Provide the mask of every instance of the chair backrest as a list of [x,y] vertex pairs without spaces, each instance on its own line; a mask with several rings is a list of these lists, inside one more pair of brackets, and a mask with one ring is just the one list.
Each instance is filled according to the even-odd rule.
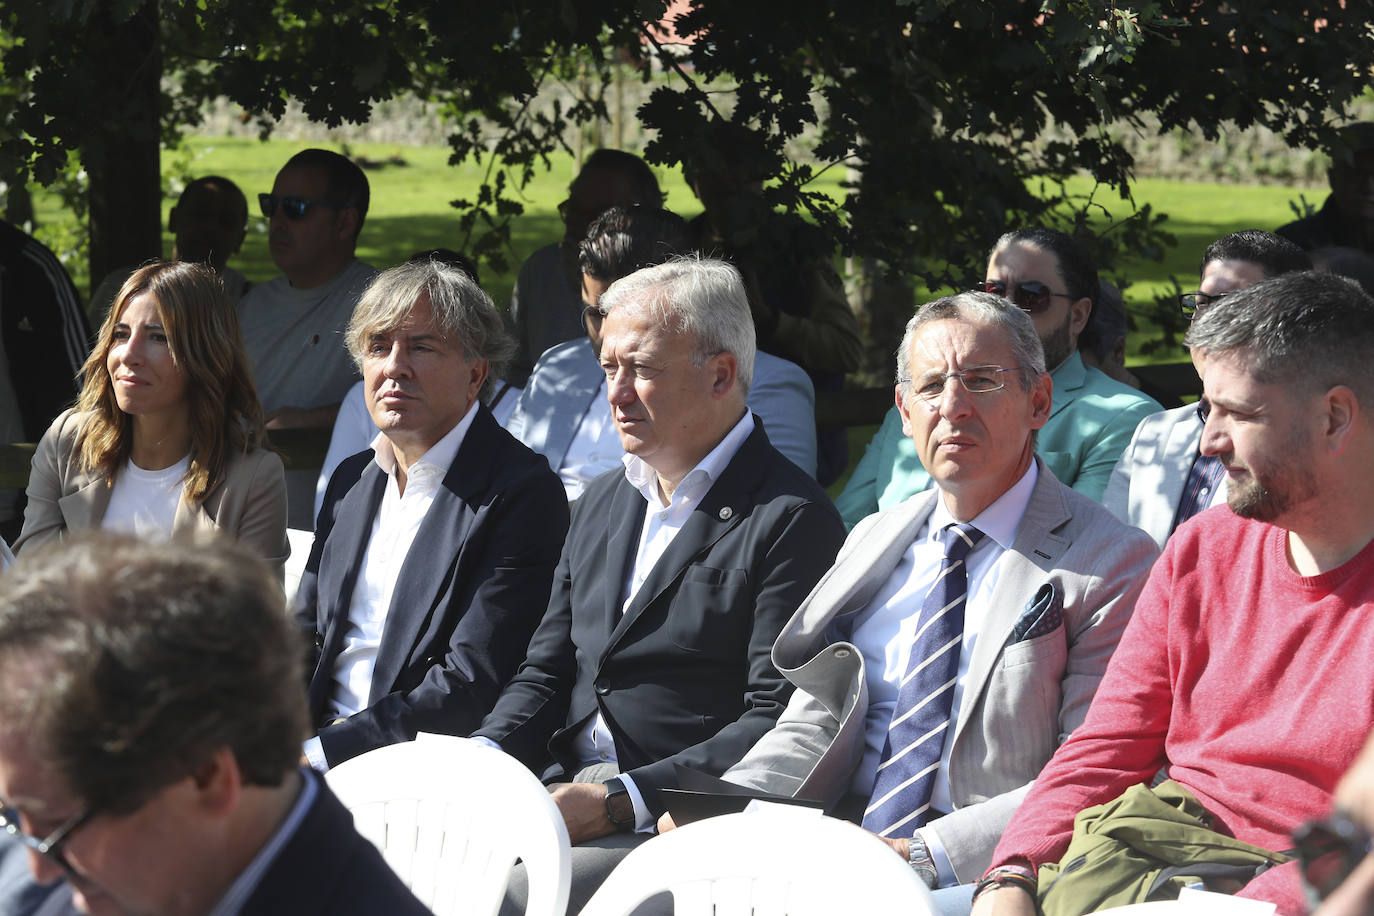
[[931,894],[912,869],[880,839],[855,825],[803,809],[770,805],[768,810],[718,816],[689,824],[653,839],[632,851],[616,868],[584,908],[581,916],[625,916],[644,900],[665,890],[673,893],[675,916],[833,916],[845,913],[901,913],[913,916],[938,913]]
[[570,843],[563,819],[545,787],[517,760],[497,750],[463,738],[422,734],[416,741],[382,747],[340,764],[325,775],[329,786],[353,814],[355,827],[381,850],[387,862],[418,897],[438,915],[496,916],[502,901],[509,873],[517,858],[526,864],[529,889],[527,916],[564,916],[570,885]]

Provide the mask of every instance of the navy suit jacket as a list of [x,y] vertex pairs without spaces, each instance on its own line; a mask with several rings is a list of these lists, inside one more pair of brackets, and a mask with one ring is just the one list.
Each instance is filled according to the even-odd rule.
[[[333,765],[374,748],[413,739],[418,731],[465,735],[478,726],[519,664],[548,599],[551,579],[567,532],[568,510],[562,485],[545,462],[499,427],[484,406],[480,406],[400,569],[377,655],[367,709],[319,731],[325,758]],[[350,604],[388,478],[366,451],[343,461],[331,479],[294,605],[297,623],[314,643],[317,655],[309,685],[310,711],[316,725],[322,725],[333,686],[333,668],[343,645]]]
[[425,916],[431,912],[416,899],[386,863],[377,848],[354,829],[352,816],[318,775],[305,777],[318,780],[318,794],[296,831],[279,852],[240,912],[257,916],[370,916],[383,912],[389,916]]
[[771,662],[771,647],[779,631],[830,564],[844,538],[844,527],[822,488],[770,445],[761,425],[755,427],[651,571],[622,616],[622,593],[633,565],[646,508],[644,497],[617,470],[596,478],[574,506],[572,524],[543,621],[532,640],[528,657],[476,735],[492,739],[550,782],[571,776],[583,763],[572,754],[573,738],[599,710],[614,736],[619,768],[632,778],[655,816],[665,810],[659,789],[676,785],[674,762],[718,776],[771,728],[792,689]]

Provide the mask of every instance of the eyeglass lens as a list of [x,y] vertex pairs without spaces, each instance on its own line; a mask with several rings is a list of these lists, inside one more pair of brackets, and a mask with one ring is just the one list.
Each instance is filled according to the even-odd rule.
[[268,219],[272,218],[278,206],[282,208],[284,215],[290,220],[299,220],[303,218],[311,202],[299,197],[277,197],[273,195],[262,193],[259,197],[260,208],[263,216]]
[[1007,298],[1022,309],[1031,314],[1039,314],[1048,308],[1053,295],[1047,286],[1037,281],[1030,281],[1014,285],[1010,296],[1007,292],[1008,288],[1005,282],[988,280],[979,285],[979,290]]

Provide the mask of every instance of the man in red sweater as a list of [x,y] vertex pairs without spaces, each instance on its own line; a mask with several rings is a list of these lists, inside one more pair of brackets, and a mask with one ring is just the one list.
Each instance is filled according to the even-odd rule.
[[[1288,850],[1293,828],[1330,810],[1334,786],[1356,757],[1374,720],[1374,493],[1374,301],[1340,277],[1304,271],[1275,278],[1225,297],[1195,321],[1185,342],[1206,352],[1205,396],[1210,403],[1201,449],[1222,459],[1229,479],[1228,507],[1216,507],[1179,527],[1152,572],[1083,724],[1051,759],[1004,834],[973,903],[976,916],[1034,913],[1025,878],[1041,865],[1059,860],[1068,845],[1076,812],[1114,799],[1132,785],[1148,781],[1162,766],[1209,811],[1214,829],[1269,850]],[[1240,894],[1275,902],[1281,914],[1304,913],[1295,865],[1265,871]]]

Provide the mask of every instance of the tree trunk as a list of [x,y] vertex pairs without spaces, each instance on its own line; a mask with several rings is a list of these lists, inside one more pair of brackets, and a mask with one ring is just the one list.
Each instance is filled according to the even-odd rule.
[[123,87],[121,109],[102,121],[102,128],[83,149],[83,162],[89,178],[88,192],[90,227],[90,283],[93,290],[107,273],[116,268],[135,265],[162,255],[159,121],[162,61],[156,0],[147,0],[137,13],[123,22],[111,22],[105,6],[92,17],[91,29],[106,29],[104,47],[119,50],[99,57],[109,65],[111,85]]

